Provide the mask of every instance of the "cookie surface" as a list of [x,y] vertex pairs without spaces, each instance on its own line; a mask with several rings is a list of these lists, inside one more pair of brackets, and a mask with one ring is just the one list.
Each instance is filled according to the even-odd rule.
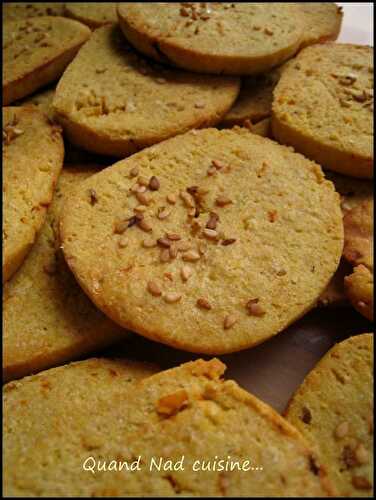
[[[324,496],[332,491],[325,474],[298,432],[272,409],[242,389],[234,382],[219,379],[225,368],[218,360],[205,361],[199,360],[137,381],[126,381],[134,374],[126,366],[122,373],[109,362],[109,371],[90,379],[90,372],[84,376],[91,383],[87,389],[80,378],[79,364],[58,368],[5,386],[4,423],[4,462],[5,466],[4,491],[6,495],[38,494],[42,496],[223,496],[261,496],[297,495]],[[93,465],[112,461],[133,463],[139,459],[139,467],[134,470],[110,470],[99,472]],[[225,463],[229,459],[248,469],[225,472]],[[171,462],[176,465],[184,454],[181,470],[171,470]],[[23,458],[26,454],[34,459],[32,471]],[[157,471],[151,457],[167,467]],[[212,470],[202,470],[203,461],[210,462]],[[87,469],[91,462],[95,471],[83,470],[83,463]],[[46,459],[54,466],[45,468]],[[249,467],[262,467],[262,470],[249,470]],[[222,470],[217,466],[222,459]]]
[[169,63],[188,70],[200,72],[243,75],[262,73],[285,61],[297,51],[302,40],[303,32],[303,14],[296,4],[266,3],[218,3],[192,3],[184,5],[177,3],[119,3],[118,8],[119,23],[125,35],[138,50],[158,61]]
[[60,128],[50,124],[46,116],[35,109],[29,108],[5,107],[3,111],[3,251],[3,282],[9,279],[21,264],[34,242],[36,234],[43,224],[46,213],[46,209],[52,199],[53,191],[63,163],[64,149]]
[[91,3],[69,2],[65,8],[65,13],[67,16],[83,23],[90,27],[91,29],[95,29],[106,24],[112,23],[116,23],[117,21],[116,3],[109,2],[97,3]]
[[3,300],[3,375],[6,380],[17,378],[75,359],[82,355],[107,346],[125,334],[119,326],[113,323],[97,310],[79,287],[64,260],[58,236],[58,222],[65,198],[75,185],[98,171],[93,167],[65,166],[60,176],[44,225],[38,235],[35,244],[20,269],[4,287]]
[[290,402],[286,415],[287,420],[293,424],[313,446],[317,445],[320,459],[327,469],[330,478],[337,490],[339,496],[372,496],[373,486],[373,342],[372,334],[363,334],[348,339],[334,346],[308,375]]
[[48,16],[63,16],[64,12],[64,4],[57,2],[44,3],[8,2],[2,4],[3,20],[6,22],[16,20],[28,19],[33,17]]
[[184,72],[166,69],[155,64],[151,64],[137,55],[125,40],[117,26],[105,26],[95,31],[89,41],[82,49],[62,77],[57,87],[54,102],[54,109],[71,142],[86,149],[97,153],[123,157],[150,145],[193,128],[206,127],[218,123],[231,106],[237,96],[239,89],[239,79],[230,77],[221,77],[191,74]]
[[38,89],[59,78],[68,64],[73,59],[79,48],[90,36],[90,29],[79,22],[61,17],[44,16],[8,22],[4,25],[3,38],[3,104],[6,105],[31,94]]
[[331,2],[301,2],[298,6],[302,9],[304,20],[304,27],[305,25],[303,40],[301,47],[333,40],[336,40],[340,32],[343,16],[342,8]]
[[[98,307],[118,323],[152,339],[189,351],[207,353],[225,353],[250,347],[277,333],[312,307],[337,267],[343,245],[343,227],[338,196],[317,165],[269,140],[253,134],[246,129],[208,130],[190,132],[150,148],[118,163],[85,181],[67,202],[60,227],[66,259],[81,285]],[[95,190],[98,201],[92,206],[88,192]],[[119,250],[119,243],[124,237],[127,246]]]
[[32,105],[37,107],[41,111],[47,115],[50,120],[54,120],[54,113],[52,108],[52,104],[55,92],[55,88],[47,87],[21,100],[14,103],[13,105],[27,106]]
[[373,178],[373,48],[365,46],[327,43],[304,48],[284,72],[274,90],[272,117],[272,125],[273,135],[279,142],[293,146],[296,150],[327,168],[351,176],[365,178]]

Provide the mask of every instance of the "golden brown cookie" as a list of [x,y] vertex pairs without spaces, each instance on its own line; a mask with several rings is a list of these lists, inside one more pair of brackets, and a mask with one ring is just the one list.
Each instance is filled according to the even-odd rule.
[[158,61],[172,64],[187,70],[207,73],[244,75],[262,73],[283,62],[296,53],[303,39],[304,14],[297,4],[265,3],[225,3],[221,2],[211,3],[194,3],[184,4],[178,3],[119,3],[118,8],[119,23],[126,37],[138,50]]
[[373,496],[373,334],[363,334],[348,339],[334,346],[308,375],[293,397],[286,412],[286,419],[297,428],[312,446],[316,447],[319,457],[327,469],[330,478],[337,490],[338,496],[345,497]]
[[373,254],[374,234],[374,223],[373,219],[374,203],[373,197],[365,200],[344,214],[344,246],[343,255],[348,261],[354,265],[363,264],[373,271],[373,266],[374,258]]
[[3,2],[2,5],[3,21],[7,22],[15,20],[22,20],[34,17],[47,16],[64,16],[64,3],[58,2],[43,3],[41,2],[30,3],[24,2]]
[[64,148],[60,127],[51,125],[46,116],[36,109],[24,107],[4,107],[3,112],[3,246],[3,282],[8,280],[21,264],[33,245],[37,233],[44,222],[47,208],[52,198],[55,185],[63,164]]
[[58,235],[58,223],[64,200],[76,185],[97,171],[96,167],[65,166],[59,179],[52,203],[48,211],[46,220],[31,251],[20,269],[4,287],[3,300],[3,375],[6,380],[21,377],[71,360],[104,347],[125,335],[122,329],[104,316],[90,301],[79,287],[64,260]]
[[74,144],[92,152],[114,156],[123,157],[148,146],[193,128],[207,127],[218,123],[231,106],[236,98],[239,90],[239,79],[231,77],[222,77],[192,74],[161,67],[141,57],[127,44],[117,26],[106,26],[96,30],[89,41],[82,49],[59,81],[53,103],[57,118],[62,124],[69,140]]
[[53,99],[55,92],[55,86],[45,88],[21,100],[14,103],[14,106],[18,105],[23,106],[27,106],[31,105],[36,106],[39,110],[43,112],[47,115],[49,119],[53,121],[54,117],[54,114],[52,106]]
[[365,178],[373,178],[373,51],[372,47],[343,44],[326,43],[305,48],[284,71],[274,90],[272,121],[273,136],[281,143],[293,146],[297,150],[326,168],[351,176]]
[[345,277],[344,281],[346,293],[354,308],[364,316],[371,321],[373,321],[373,311],[374,301],[373,297],[374,285],[373,271],[361,264],[354,268],[353,273]]
[[112,361],[93,360],[53,369],[4,386],[4,496],[93,497],[156,496],[256,496],[324,496],[334,493],[325,472],[299,433],[271,408],[239,387],[234,381],[220,379],[225,367],[216,359],[209,361],[199,360],[141,379],[145,372],[143,366],[135,381],[134,367],[126,362]]
[[92,2],[88,3],[74,2],[69,2],[65,7],[64,13],[69,17],[81,22],[94,29],[110,23],[116,23],[117,21],[116,3],[108,2]]
[[3,105],[6,105],[31,94],[40,88],[59,78],[68,64],[73,59],[81,45],[89,38],[91,32],[88,27],[76,21],[62,17],[45,16],[8,22],[4,25],[3,38]]
[[[320,167],[286,148],[241,128],[228,130],[209,129],[189,132],[150,148],[112,166],[85,181],[68,201],[62,217],[61,233],[66,259],[81,285],[97,306],[116,322],[151,339],[185,350],[206,353],[226,353],[254,346],[281,331],[313,306],[336,270],[343,248],[343,227],[338,195],[331,183],[325,180]],[[98,201],[92,205],[90,195],[93,190]]]
[[302,10],[304,19],[304,24],[305,28],[301,48],[310,45],[327,41],[336,40],[340,32],[343,16],[343,11],[342,7],[338,7],[335,2],[299,2],[299,6]]

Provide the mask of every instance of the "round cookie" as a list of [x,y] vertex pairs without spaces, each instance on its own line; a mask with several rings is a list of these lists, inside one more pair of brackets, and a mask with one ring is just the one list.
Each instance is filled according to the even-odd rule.
[[74,144],[92,152],[119,157],[127,156],[143,148],[193,128],[205,127],[217,124],[232,105],[238,95],[240,82],[238,78],[201,75],[167,69],[147,61],[134,52],[124,39],[119,28],[115,24],[97,29],[66,71],[58,84],[53,104],[57,118],[63,126],[69,140]]
[[184,5],[180,3],[119,3],[118,8],[119,23],[126,37],[138,50],[158,61],[165,62],[191,71],[220,74],[244,75],[262,73],[283,62],[296,53],[301,43],[303,35],[304,16],[297,4],[265,3],[217,3],[190,3]]
[[373,178],[373,48],[365,46],[327,43],[305,48],[284,71],[274,91],[272,115],[272,135],[281,143],[293,146],[296,150],[327,168],[351,176],[365,178]]
[[21,20],[12,21],[4,25],[3,38],[3,104],[6,105],[31,94],[40,88],[58,79],[66,67],[76,54],[79,48],[89,37],[91,32],[88,27],[76,21],[62,17],[44,16]]
[[[312,307],[337,268],[343,245],[343,227],[338,195],[330,182],[326,181],[319,166],[286,148],[243,129],[236,128],[228,130],[211,129],[192,131],[147,149],[91,177],[67,200],[60,228],[66,260],[83,288],[98,307],[119,324],[154,340],[185,350],[202,353],[226,353],[251,347],[278,333]],[[97,202],[93,205],[90,201],[91,190],[95,190]],[[120,240],[125,247],[119,251]]]
[[79,287],[64,260],[58,236],[58,223],[64,199],[78,183],[95,173],[99,169],[92,167],[69,166],[64,168],[59,178],[52,202],[47,213],[46,221],[39,233],[34,245],[20,269],[4,286],[3,299],[3,375],[6,380],[17,378],[66,362],[109,345],[120,337],[124,337],[124,333],[120,327],[112,322],[96,309]]
[[356,496],[372,496],[373,485],[373,334],[362,334],[348,339],[334,346],[308,375],[293,397],[286,412],[286,419],[297,428],[312,446],[317,447],[318,455],[328,471],[329,478],[335,486],[339,497]]
[[39,3],[13,2],[3,2],[2,7],[3,19],[4,23],[15,20],[20,20],[43,16],[64,16],[64,3],[55,2],[45,3],[37,2]]
[[46,116],[34,108],[20,107],[5,107],[3,111],[3,257],[3,284],[16,271],[33,245],[37,233],[44,222],[47,208],[52,199],[54,187],[63,164],[64,148],[60,127],[51,125]]
[[301,48],[313,44],[336,40],[340,32],[343,18],[343,12],[342,7],[338,7],[334,2],[300,2],[298,6],[302,9],[305,28]]
[[354,268],[353,273],[345,277],[344,281],[345,289],[347,295],[354,308],[364,316],[371,321],[373,321],[373,309],[374,301],[373,297],[374,285],[373,271],[361,264]]
[[113,23],[117,23],[116,3],[108,2],[99,3],[95,2],[86,3],[76,2],[71,2],[65,5],[65,15],[83,23],[90,27],[91,29],[95,29],[106,24]]
[[[216,359],[209,361],[199,360],[135,381],[133,365],[114,366],[112,361],[107,361],[107,367],[101,367],[102,360],[88,362],[99,366],[86,366],[81,363],[55,369],[6,385],[4,389],[4,491],[6,496],[34,495],[51,497],[206,496],[278,496],[282,493],[287,496],[324,496],[334,493],[325,472],[299,433],[271,408],[239,387],[235,382],[220,380],[225,366]],[[107,470],[98,471],[98,464],[107,464]],[[32,459],[33,467],[25,459],[25,455]],[[226,464],[233,463],[232,470],[226,469]],[[160,462],[165,468],[157,471]]]

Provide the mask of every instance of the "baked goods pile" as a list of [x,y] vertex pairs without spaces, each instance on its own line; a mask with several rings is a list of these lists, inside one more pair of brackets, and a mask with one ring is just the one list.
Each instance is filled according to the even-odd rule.
[[252,348],[278,334],[317,306],[348,307],[373,322],[373,47],[336,43],[344,14],[334,3],[72,3],[3,4],[3,277],[4,493],[10,496],[373,496],[372,333],[356,334],[331,348],[297,390],[283,416],[231,380],[222,379],[226,366],[216,358],[191,361],[170,369],[106,355],[105,348],[138,335],[180,351],[215,356]]

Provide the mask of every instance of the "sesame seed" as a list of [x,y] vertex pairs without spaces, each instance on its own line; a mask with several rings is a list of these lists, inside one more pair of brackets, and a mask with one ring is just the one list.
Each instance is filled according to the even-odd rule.
[[196,303],[196,305],[200,308],[204,309],[209,310],[213,307],[211,305],[206,299],[202,298],[199,298]]
[[225,317],[224,320],[223,326],[225,330],[230,329],[237,321],[237,317],[234,315],[229,315]]
[[227,205],[232,203],[232,200],[226,196],[222,195],[221,195],[216,198],[216,205],[220,207],[223,207]]
[[153,176],[150,178],[149,185],[149,189],[153,191],[159,190],[160,186],[160,183],[157,177]]
[[259,303],[259,299],[252,299],[247,302],[246,306],[249,315],[260,317],[264,315],[265,315],[265,311],[261,305]]
[[164,248],[161,250],[160,257],[160,261],[165,263],[166,262],[170,261],[170,255],[169,250],[168,248]]
[[172,244],[169,248],[169,254],[171,259],[172,259],[176,258],[178,254],[178,250],[176,244]]
[[170,194],[166,196],[167,201],[171,204],[175,204],[177,200],[175,195],[171,194]]
[[188,280],[192,273],[192,269],[188,266],[186,266],[186,265],[182,267],[181,272],[181,277],[184,282],[188,281]]
[[175,303],[181,300],[182,296],[181,294],[173,292],[167,292],[163,297],[164,301],[167,303]]
[[180,193],[180,197],[188,208],[193,208],[196,206],[192,197],[189,193],[182,191]]
[[165,207],[160,207],[158,210],[158,212],[157,217],[161,220],[165,219],[166,218],[170,215],[171,211],[169,210]]
[[143,247],[148,248],[152,248],[156,246],[157,246],[157,244],[156,240],[143,240]]
[[196,251],[192,250],[188,250],[190,251],[185,252],[182,257],[184,261],[193,262],[198,261],[200,258],[200,254]]
[[135,209],[132,209],[136,212],[140,212],[142,213],[146,211],[147,210],[146,206],[142,205],[139,205],[133,208]]
[[136,195],[137,200],[143,205],[149,206],[151,200],[149,196],[146,193],[142,192],[137,192]]
[[204,236],[209,239],[216,239],[216,238],[218,234],[216,230],[208,229],[206,227],[203,231]]
[[160,296],[162,293],[162,291],[159,286],[155,281],[149,281],[147,287],[148,291],[154,296]]
[[146,177],[142,176],[139,176],[138,179],[138,183],[141,187],[142,186],[148,187],[149,185],[149,181]]
[[165,248],[169,248],[170,247],[172,243],[169,239],[165,238],[158,238],[157,241],[158,245],[159,245]]
[[181,240],[181,236],[179,234],[173,233],[166,233],[166,237],[170,240],[174,241],[178,241]]
[[339,439],[343,438],[344,437],[348,434],[349,429],[349,425],[348,422],[345,421],[338,425],[335,430],[335,437]]
[[234,238],[228,238],[230,239],[225,239],[220,243],[224,246],[227,246],[232,244],[236,242],[237,240]]
[[367,464],[369,461],[369,455],[366,449],[362,443],[360,443],[356,449],[355,452],[355,456],[359,464]]
[[138,176],[139,172],[138,166],[137,168],[136,166],[134,167],[130,170],[130,175],[131,177],[135,177]]
[[217,160],[212,160],[212,166],[217,170],[221,170],[225,165],[221,162]]
[[148,223],[145,219],[141,219],[138,223],[139,228],[146,232],[150,232],[152,231],[152,227],[149,222]]

